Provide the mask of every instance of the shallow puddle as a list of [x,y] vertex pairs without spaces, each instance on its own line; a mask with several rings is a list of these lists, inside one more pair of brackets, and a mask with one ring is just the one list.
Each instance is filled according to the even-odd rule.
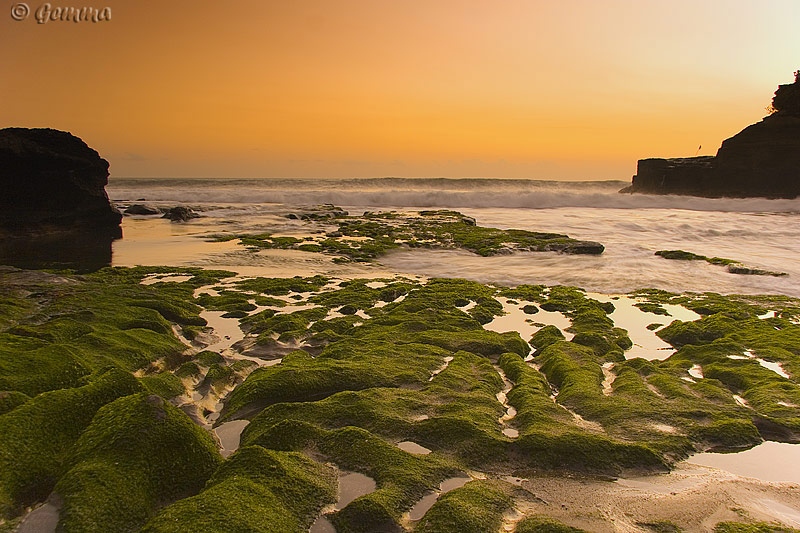
[[438,491],[429,493],[424,496],[411,508],[408,514],[409,520],[414,521],[420,520],[433,505],[441,495],[461,487],[473,479],[465,476],[460,476],[447,479],[440,484]]
[[647,329],[648,325],[655,323],[667,325],[674,320],[690,321],[702,318],[698,314],[681,306],[666,304],[662,306],[669,312],[671,317],[643,311],[634,305],[645,300],[636,299],[625,295],[613,296],[595,293],[587,293],[588,297],[604,303],[611,302],[616,308],[609,316],[616,326],[627,330],[633,346],[624,353],[627,359],[639,357],[649,360],[664,360],[674,352],[674,348],[669,344],[656,335],[655,331]]
[[687,459],[687,463],[716,468],[741,476],[755,478],[763,481],[774,482],[800,483],[800,445],[768,441],[746,451],[734,453],[717,453],[707,452],[694,455]]
[[249,424],[249,420],[234,420],[222,424],[213,430],[219,439],[221,447],[221,455],[226,458],[236,451],[239,447],[241,434],[245,427]]
[[209,311],[205,310],[200,312],[200,316],[206,320],[209,327],[213,329],[214,335],[220,339],[204,349],[212,351],[219,352],[229,349],[235,343],[243,339],[245,336],[239,325],[239,320],[235,318],[226,318],[222,316],[227,313],[224,311]]
[[397,447],[406,452],[418,455],[426,455],[431,453],[431,450],[424,447],[414,442],[410,441],[404,441],[397,443]]
[[697,364],[695,364],[688,370],[688,374],[691,376],[696,379],[702,379],[705,377],[704,376],[701,365]]
[[503,306],[504,315],[496,317],[490,322],[484,325],[484,329],[501,333],[512,331],[518,332],[524,340],[529,341],[533,334],[544,326],[551,325],[558,327],[569,341],[574,336],[565,330],[571,326],[571,321],[561,313],[541,310],[534,314],[527,314],[521,309],[527,305],[533,305],[533,302],[519,301],[515,304],[509,302],[509,298],[497,297]]
[[160,282],[174,282],[179,283],[184,282],[189,280],[193,277],[188,275],[168,274],[167,275],[161,274],[155,274],[144,277],[140,283],[143,285],[151,285]]
[[22,521],[16,530],[16,533],[55,533],[58,524],[61,505],[60,500],[52,496],[48,501],[35,509]]
[[376,484],[373,479],[363,474],[355,472],[341,472],[339,478],[339,485],[338,500],[335,506],[335,510],[340,510],[354,500],[360,497],[374,492],[376,488]]

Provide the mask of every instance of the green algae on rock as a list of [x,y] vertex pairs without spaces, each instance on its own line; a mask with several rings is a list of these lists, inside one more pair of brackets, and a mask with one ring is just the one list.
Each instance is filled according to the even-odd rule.
[[218,532],[243,531],[270,533],[305,532],[322,506],[335,501],[336,485],[333,470],[299,453],[267,450],[259,446],[247,446],[240,449],[220,466],[199,494],[179,501],[167,507],[149,521],[142,531],[148,533],[162,533],[190,531]]
[[321,219],[306,219],[338,224],[338,229],[322,237],[309,236],[302,239],[290,237],[273,237],[271,233],[214,235],[210,238],[219,241],[227,241],[238,239],[239,243],[252,249],[297,249],[312,252],[319,251],[339,256],[341,259],[366,262],[371,261],[393,249],[405,246],[412,248],[425,247],[457,248],[467,250],[482,256],[489,256],[524,251],[553,251],[571,254],[600,254],[605,250],[601,243],[572,239],[563,234],[536,232],[512,229],[506,230],[478,226],[475,220],[455,211],[439,210],[404,213],[393,212],[367,212],[360,216],[349,216],[343,211],[335,211]]
[[479,533],[499,530],[502,524],[503,514],[513,506],[513,497],[514,487],[502,482],[494,481],[473,481],[440,497],[420,521],[415,531],[422,533],[443,533],[457,531],[467,533]]
[[68,462],[68,458],[73,448],[100,408],[118,398],[140,391],[141,387],[129,373],[116,369],[111,369],[89,377],[86,384],[78,387],[61,389],[40,394],[0,417],[0,517],[12,517],[20,513],[23,508],[46,498],[53,488]]
[[728,272],[735,274],[751,275],[786,276],[786,273],[755,268],[744,266],[741,262],[736,260],[718,257],[708,257],[681,250],[660,250],[654,253],[666,259],[692,261],[704,261],[710,264],[726,266]]
[[[65,499],[61,519],[72,530],[90,529],[100,522],[120,531],[145,525],[146,531],[221,530],[302,531],[335,499],[334,466],[371,476],[377,488],[326,517],[341,531],[399,530],[409,526],[404,514],[447,478],[473,469],[494,474],[543,472],[611,476],[627,472],[661,472],[696,450],[746,448],[766,439],[800,441],[800,394],[795,377],[800,375],[800,304],[789,297],[670,293],[646,288],[633,294],[641,310],[679,304],[701,315],[692,322],[674,321],[656,332],[676,350],[664,360],[625,359],[631,338],[612,319],[613,303],[600,302],[576,287],[527,285],[502,289],[464,280],[336,280],[320,277],[225,279],[230,272],[158,268],[106,269],[94,275],[16,275],[0,289],[9,312],[0,333],[0,383],[0,509],[10,519],[32,504],[43,501],[53,489]],[[494,522],[526,494],[495,481],[475,482],[441,497],[418,525],[418,530],[447,530],[448,524]],[[248,339],[297,348],[271,367],[254,357],[235,360],[235,350],[212,351],[186,345],[173,333],[205,326],[201,311],[246,313],[239,321]],[[190,394],[209,399],[199,407],[206,413],[218,401],[225,403],[219,421],[250,418],[241,436],[241,448],[223,463],[209,434],[173,406],[192,400]],[[516,332],[496,333],[481,326],[504,313],[500,296],[547,311],[562,313],[569,321],[570,342],[554,325],[538,329],[528,345]],[[431,451],[417,456],[396,447],[407,440]],[[549,532],[535,517],[522,520],[517,527]],[[103,444],[108,439],[137,446],[136,450]],[[36,420],[69,420],[69,428]],[[172,467],[189,473],[172,480]],[[27,296],[21,287],[35,288],[36,297]]]

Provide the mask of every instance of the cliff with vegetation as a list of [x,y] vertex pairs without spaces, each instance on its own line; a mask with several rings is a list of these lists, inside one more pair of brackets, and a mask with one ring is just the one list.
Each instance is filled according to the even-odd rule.
[[652,158],[640,160],[632,184],[620,192],[658,194],[673,194],[712,197],[749,197],[794,198],[800,195],[800,75],[798,70],[794,84],[779,85],[770,108],[771,113],[760,122],[749,126],[736,135],[724,141],[715,156],[708,156],[684,158]]

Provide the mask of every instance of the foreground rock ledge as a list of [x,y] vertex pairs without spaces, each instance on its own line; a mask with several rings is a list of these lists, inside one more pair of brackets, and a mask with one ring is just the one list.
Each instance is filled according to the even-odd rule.
[[651,158],[638,161],[637,172],[630,186],[619,192],[688,195],[708,197],[748,197],[795,198],[800,194],[800,77],[797,72],[795,83],[778,86],[772,102],[772,113],[760,122],[749,126],[736,135],[724,141],[715,156],[680,158]]

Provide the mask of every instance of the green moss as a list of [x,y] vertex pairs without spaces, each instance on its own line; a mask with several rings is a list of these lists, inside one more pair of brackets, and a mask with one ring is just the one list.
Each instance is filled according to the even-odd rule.
[[79,360],[80,354],[77,350],[57,345],[48,345],[38,340],[30,341],[21,337],[0,333],[0,389],[20,392],[30,396],[34,396],[45,391],[76,386],[79,382],[80,378],[90,372],[89,368]]
[[447,352],[432,346],[417,344],[396,345],[384,342],[368,344],[346,340],[327,346],[319,358],[311,358],[306,352],[298,351],[288,354],[279,365],[257,369],[250,374],[245,381],[231,393],[222,418],[228,417],[245,407],[262,408],[278,402],[318,400],[340,391],[365,389],[371,387],[395,386],[425,383]]
[[201,370],[195,362],[190,361],[183,364],[175,371],[175,375],[180,378],[191,378],[199,376],[201,374]]
[[112,369],[91,377],[88,383],[80,387],[42,393],[0,417],[0,516],[15,516],[25,507],[46,498],[63,470],[67,456],[83,431],[89,425],[99,408],[115,399],[141,390],[140,386],[132,376],[119,370]]
[[727,271],[734,274],[755,275],[784,276],[789,275],[786,273],[766,270],[745,266],[740,261],[718,257],[709,257],[680,250],[663,250],[655,252],[655,255],[661,256],[667,259],[680,260],[694,260],[705,261],[713,265],[727,266]]
[[190,495],[200,490],[221,461],[214,442],[207,432],[193,423],[184,413],[157,396],[141,393],[118,399],[101,408],[78,440],[70,455],[67,473],[59,480],[55,490],[64,500],[59,525],[69,531],[128,531],[143,524],[161,505]]
[[535,332],[530,341],[531,345],[538,350],[540,350],[556,342],[566,339],[560,329],[552,325],[548,325]]
[[619,442],[602,435],[583,433],[573,430],[555,436],[546,432],[533,431],[523,434],[513,445],[511,450],[524,454],[529,458],[530,466],[537,468],[565,470],[617,475],[624,469],[643,469],[655,472],[668,470],[666,462],[658,453],[644,445]]
[[220,290],[217,295],[213,296],[207,293],[202,293],[195,299],[197,303],[206,309],[211,310],[233,312],[248,312],[257,309],[256,305],[250,302],[251,296],[240,292],[229,290]]
[[679,260],[707,260],[706,256],[704,256],[681,250],[660,250],[656,252],[655,251],[655,255],[660,256],[666,259]]
[[[403,245],[411,247],[430,246],[465,249],[484,256],[494,255],[508,251],[560,251],[570,253],[602,253],[603,247],[595,242],[588,246],[565,235],[517,230],[506,230],[477,226],[474,219],[454,211],[422,212],[416,215],[391,212],[365,213],[361,216],[337,216],[338,231],[328,233],[328,238],[311,243],[289,238],[275,238],[268,234],[237,235],[241,244],[255,249],[264,248],[295,248],[310,251],[322,251],[340,256],[346,260],[367,262]],[[231,236],[223,236],[223,240],[231,240]]]
[[748,524],[731,522],[720,522],[715,525],[714,530],[715,533],[796,533],[800,530],[784,527],[779,525],[761,522]]
[[0,391],[0,415],[4,414],[22,405],[30,399],[29,395],[16,391]]
[[722,420],[716,421],[707,426],[702,426],[697,428],[692,436],[696,441],[704,443],[714,449],[730,450],[735,449],[748,448],[756,445],[762,442],[760,434],[754,424],[748,420]]
[[206,367],[210,367],[216,364],[224,364],[225,360],[219,353],[207,350],[199,352],[195,357],[196,364]]
[[151,520],[143,530],[147,533],[161,533],[190,531],[219,532],[242,531],[272,533],[305,532],[322,506],[335,501],[336,491],[336,479],[334,471],[299,454],[266,450],[258,446],[248,446],[241,449],[222,464],[199,495],[182,500],[166,508]]
[[641,311],[654,314],[666,316],[670,316],[667,310],[657,303],[645,302],[640,302],[633,305],[641,310]]
[[161,397],[167,400],[181,395],[185,393],[185,388],[180,378],[175,374],[168,372],[163,372],[155,375],[145,376],[139,379],[145,390]]
[[510,489],[504,484],[494,481],[472,481],[464,486],[441,496],[421,520],[415,531],[422,533],[452,532],[457,531],[465,533],[481,533],[489,531],[498,531],[502,524],[503,514],[513,506],[513,499],[510,494]]
[[343,428],[328,433],[318,444],[320,451],[343,468],[364,473],[375,480],[378,487],[376,491],[356,499],[330,518],[339,531],[367,531],[383,530],[390,524],[396,526],[403,512],[410,508],[425,492],[436,486],[446,477],[454,473],[453,468],[429,456],[417,456],[407,453],[364,430],[357,428]]
[[200,385],[202,387],[210,387],[218,391],[232,384],[236,378],[235,373],[233,368],[229,366],[223,366],[215,363],[210,366],[205,376]]

